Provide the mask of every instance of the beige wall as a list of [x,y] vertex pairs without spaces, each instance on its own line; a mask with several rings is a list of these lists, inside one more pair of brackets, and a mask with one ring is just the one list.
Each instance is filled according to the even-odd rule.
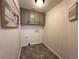
[[71,22],[68,20],[68,11],[70,7],[75,1],[76,0],[65,0],[59,4],[55,7],[51,9],[51,10],[46,13],[46,25],[44,29],[44,38],[43,42],[46,44],[53,50],[58,54],[64,59],[77,59],[77,21]]
[[[68,39],[67,42],[66,46],[67,44],[68,52],[67,50],[68,54],[67,54],[69,57],[69,59],[78,59],[77,55],[78,51],[77,50],[78,46],[77,48],[78,44],[78,21],[73,21],[75,22],[68,22],[67,29],[68,30],[67,35]],[[67,3],[68,9],[76,2],[74,1],[78,1],[76,0],[68,0]]]
[[[18,59],[19,52],[20,48],[20,25],[19,28],[13,29],[4,29],[0,28],[0,59]],[[17,0],[15,0],[15,2],[18,3]],[[19,5],[17,4],[18,6],[19,9]]]

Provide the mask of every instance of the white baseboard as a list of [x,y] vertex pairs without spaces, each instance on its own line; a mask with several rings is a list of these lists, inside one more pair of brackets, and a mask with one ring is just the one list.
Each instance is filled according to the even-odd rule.
[[21,49],[20,47],[19,56],[18,54],[18,59],[20,59]]
[[[31,43],[31,45],[39,44],[43,42],[33,42],[35,43]],[[26,45],[21,45],[21,47],[28,46],[28,44],[24,44]]]
[[47,47],[58,57],[60,58],[58,59],[63,59],[61,56],[52,49],[45,43],[42,43]]
[[37,42],[35,43],[31,43],[31,45],[39,44],[43,42]]

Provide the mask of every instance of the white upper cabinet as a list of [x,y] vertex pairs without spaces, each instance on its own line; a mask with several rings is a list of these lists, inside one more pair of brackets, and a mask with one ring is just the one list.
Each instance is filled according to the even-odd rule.
[[45,22],[45,13],[38,12],[32,11],[22,8],[20,10],[21,15],[20,13],[21,17],[21,25],[40,25],[44,26]]
[[29,24],[30,24],[34,25],[35,23],[35,13],[31,11],[29,13]]
[[45,14],[39,13],[40,24],[43,25],[45,24]]
[[40,21],[39,17],[39,13],[37,12],[35,12],[35,24],[39,25]]

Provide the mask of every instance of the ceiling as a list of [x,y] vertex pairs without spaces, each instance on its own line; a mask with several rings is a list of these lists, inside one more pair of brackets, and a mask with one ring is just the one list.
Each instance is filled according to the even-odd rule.
[[36,0],[19,0],[20,8],[25,8],[31,10],[42,12],[46,13],[44,12],[46,12],[55,6],[63,0],[45,0],[45,4],[44,2],[43,6],[40,7],[36,6],[35,1]]

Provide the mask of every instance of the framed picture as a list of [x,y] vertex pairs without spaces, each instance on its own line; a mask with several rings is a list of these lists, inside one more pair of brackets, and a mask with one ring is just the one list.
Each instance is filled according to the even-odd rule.
[[[15,4],[13,0],[11,0],[13,4],[14,5],[9,5],[11,4],[7,1],[9,0],[0,0],[1,14],[0,12],[1,17],[0,15],[1,19],[1,27],[4,28],[17,28],[19,25],[19,16],[15,10],[14,12],[14,8],[16,10],[17,9]],[[13,7],[13,8],[12,9],[12,7]]]
[[69,10],[69,20],[72,21],[79,19],[78,18],[78,3],[77,1],[74,5],[73,4]]

